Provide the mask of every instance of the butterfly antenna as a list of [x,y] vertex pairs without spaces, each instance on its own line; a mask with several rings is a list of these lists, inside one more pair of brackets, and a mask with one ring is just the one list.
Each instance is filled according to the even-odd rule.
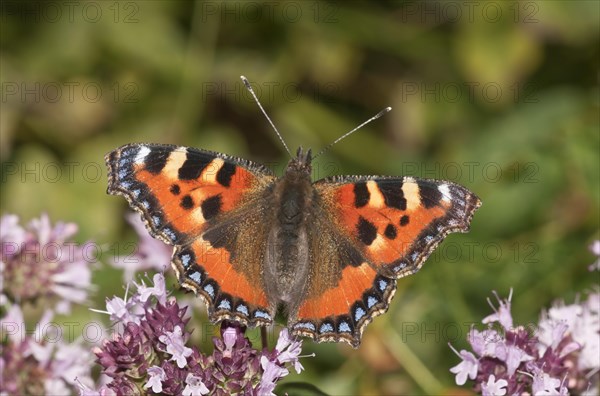
[[379,118],[391,110],[391,107],[387,107],[382,110],[374,116],[369,119],[353,129],[345,134],[341,136],[331,143],[326,146],[317,154],[312,158],[313,160],[327,151],[333,146],[339,142],[367,124]]
[[251,94],[262,112],[276,133],[289,155],[293,158],[293,156],[290,151],[287,145],[279,132],[269,117],[259,101],[254,91],[249,82],[245,76],[240,76],[245,86]]

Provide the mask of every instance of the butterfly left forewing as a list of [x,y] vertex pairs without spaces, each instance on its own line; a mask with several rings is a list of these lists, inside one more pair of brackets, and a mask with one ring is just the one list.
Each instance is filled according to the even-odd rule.
[[217,221],[219,216],[239,207],[241,203],[257,197],[257,192],[274,179],[268,169],[248,161],[214,152],[186,147],[160,144],[128,144],[108,153],[105,158],[108,168],[108,194],[125,196],[132,208],[141,213],[150,234],[170,245],[184,244],[200,235],[210,222]]
[[319,199],[315,215],[320,225],[315,226],[319,231],[312,243],[319,246],[313,249],[313,264],[315,273],[331,271],[332,259],[325,257],[322,252],[333,252],[335,273],[340,275],[325,284],[320,280],[312,280],[309,296],[300,306],[292,328],[298,334],[309,336],[319,341],[345,341],[355,347],[359,344],[363,329],[374,317],[386,311],[395,290],[396,279],[416,272],[439,243],[451,232],[467,232],[474,212],[480,205],[479,199],[465,188],[450,182],[403,177],[348,176],[325,179],[314,183]]

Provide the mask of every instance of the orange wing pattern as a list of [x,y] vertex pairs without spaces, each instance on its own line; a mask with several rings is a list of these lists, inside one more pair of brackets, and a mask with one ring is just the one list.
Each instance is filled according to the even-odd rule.
[[[386,311],[394,293],[397,279],[416,272],[439,243],[451,232],[467,232],[474,212],[480,205],[479,199],[464,187],[448,182],[410,178],[360,177],[336,177],[319,181],[314,185],[322,202],[318,212],[331,224],[329,228],[339,234],[330,242],[337,244],[336,249],[339,253],[337,264],[341,274],[328,288],[314,288],[307,298],[300,306],[292,328],[297,334],[309,336],[319,341],[345,341],[355,347],[359,344],[363,329],[374,317]],[[313,251],[315,272],[327,271],[318,253]]]
[[211,318],[216,321],[226,318],[234,318],[246,323],[271,322],[272,316],[266,308],[267,302],[262,289],[250,287],[257,280],[259,272],[240,261],[249,256],[239,245],[244,241],[234,234],[215,231],[220,224],[234,225],[230,230],[242,233],[249,231],[247,219],[261,218],[263,208],[257,202],[263,191],[275,179],[266,167],[218,153],[184,147],[148,144],[129,144],[107,154],[106,159],[109,170],[109,194],[124,195],[133,208],[142,214],[149,232],[166,243],[176,247],[172,264],[183,286],[201,295],[207,304]]

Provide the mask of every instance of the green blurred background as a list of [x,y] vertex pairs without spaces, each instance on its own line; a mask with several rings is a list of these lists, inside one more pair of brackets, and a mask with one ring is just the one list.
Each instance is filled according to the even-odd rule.
[[[485,300],[495,289],[503,297],[514,287],[513,312],[517,324],[536,322],[540,309],[558,298],[570,302],[600,281],[586,269],[595,259],[586,247],[598,236],[600,190],[599,181],[599,51],[600,1],[408,2],[321,2],[313,1],[265,2],[111,1],[3,2],[1,18],[1,213],[17,213],[24,222],[44,211],[54,220],[67,220],[80,224],[79,241],[94,240],[103,246],[102,263],[137,237],[124,220],[126,200],[106,195],[105,153],[122,144],[139,141],[181,144],[219,151],[282,168],[288,156],[238,78],[247,75],[265,107],[292,149],[300,145],[319,149],[385,107],[392,106],[393,111],[336,146],[315,164],[315,178],[338,174],[388,174],[447,179],[465,185],[481,197],[483,205],[475,215],[470,234],[450,235],[416,276],[400,280],[390,311],[366,328],[362,348],[305,342],[305,352],[316,352],[316,357],[303,359],[306,371],[287,380],[308,382],[331,394],[433,394],[458,392],[449,368],[459,362],[446,343],[464,348],[467,329],[492,311]],[[92,303],[100,308],[106,297],[123,294],[121,273],[101,265],[93,280],[99,286]],[[82,308],[73,315],[81,321],[97,317]]]

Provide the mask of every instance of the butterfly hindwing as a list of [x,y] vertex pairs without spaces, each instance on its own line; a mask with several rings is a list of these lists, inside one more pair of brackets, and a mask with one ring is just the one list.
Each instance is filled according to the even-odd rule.
[[261,232],[268,223],[264,222],[266,209],[263,204],[241,210],[226,220],[209,228],[198,238],[186,246],[177,246],[173,259],[173,266],[180,277],[182,286],[203,296],[208,308],[210,318],[214,323],[223,319],[237,320],[247,325],[270,324],[275,313],[268,301],[264,290],[262,276],[265,250],[255,247],[266,245],[266,232]]
[[128,144],[106,155],[106,160],[109,170],[109,193],[124,196],[135,210],[141,213],[149,232],[154,236],[175,247],[172,264],[182,285],[202,296],[207,304],[211,320],[216,321],[226,318],[236,319],[246,323],[267,322],[271,320],[262,288],[255,287],[262,263],[253,250],[248,250],[248,235],[254,235],[253,243],[266,244],[248,228],[264,217],[264,191],[275,179],[267,168],[244,160],[209,151],[177,146],[150,144]]
[[[467,232],[473,213],[480,205],[479,199],[464,187],[449,182],[406,177],[402,178],[363,176],[347,176],[324,179],[313,184],[320,198],[314,218],[320,219],[316,228],[321,230],[312,240],[313,272],[318,273],[336,268],[337,277],[324,284],[322,279],[311,281],[309,297],[300,305],[292,330],[299,335],[309,336],[319,341],[345,341],[355,347],[359,344],[363,329],[374,317],[386,311],[396,289],[396,279],[416,272],[439,243],[451,232]],[[335,252],[326,256],[322,252]]]

